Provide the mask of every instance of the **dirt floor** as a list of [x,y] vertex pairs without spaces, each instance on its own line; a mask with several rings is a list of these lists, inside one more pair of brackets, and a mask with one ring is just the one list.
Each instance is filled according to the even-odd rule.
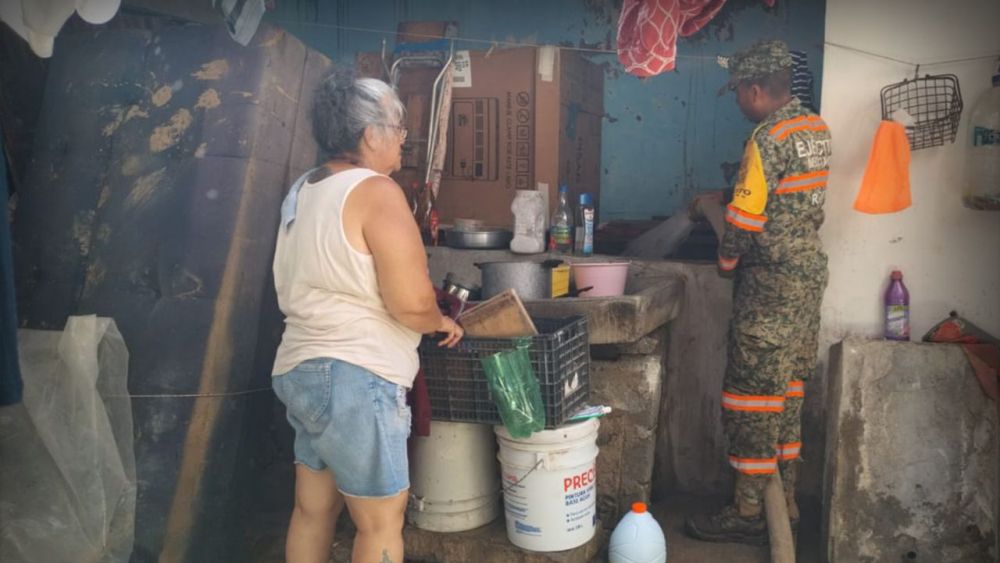
[[[683,531],[683,522],[687,516],[719,507],[726,499],[688,495],[678,495],[654,504],[651,511],[664,529],[667,537],[669,563],[766,563],[770,561],[768,548],[731,544],[714,544],[697,541],[687,537]],[[283,546],[287,515],[281,511],[260,516],[261,528],[267,532],[253,539],[255,557],[251,563],[279,563],[283,561]],[[818,503],[806,501],[802,503],[803,518],[797,541],[797,563],[819,563],[821,559],[820,532],[820,512]],[[338,536],[334,545],[331,563],[347,563],[349,558],[352,529],[345,517],[338,529]],[[598,557],[593,563],[603,563],[606,558]]]
[[[768,563],[770,559],[768,548],[731,544],[713,544],[691,539],[683,533],[683,522],[686,517],[702,511],[707,511],[722,505],[726,499],[683,495],[669,498],[654,505],[652,511],[667,535],[668,559],[669,563]],[[797,551],[796,562],[801,563],[820,563],[820,512],[818,503],[804,501],[801,506],[803,514],[797,541]]]

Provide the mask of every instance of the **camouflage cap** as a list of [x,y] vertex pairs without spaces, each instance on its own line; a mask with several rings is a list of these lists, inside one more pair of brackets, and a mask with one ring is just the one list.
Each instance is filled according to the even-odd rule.
[[765,76],[791,67],[793,62],[787,46],[782,40],[762,40],[741,51],[735,53],[729,57],[727,67],[730,72],[729,88],[734,88],[741,81]]

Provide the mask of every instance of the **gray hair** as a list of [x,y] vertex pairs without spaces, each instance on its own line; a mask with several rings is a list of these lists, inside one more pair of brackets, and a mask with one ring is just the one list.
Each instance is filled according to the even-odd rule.
[[319,145],[331,157],[356,154],[357,150],[366,128],[372,126],[386,127],[401,123],[405,113],[404,107],[395,91],[389,84],[375,78],[356,78],[351,70],[336,70],[316,87],[312,109],[313,133]]

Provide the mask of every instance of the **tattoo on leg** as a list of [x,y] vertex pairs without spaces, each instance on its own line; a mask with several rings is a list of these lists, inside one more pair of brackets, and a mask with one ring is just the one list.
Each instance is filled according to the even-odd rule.
[[393,563],[390,557],[389,558],[388,550],[384,548],[381,558],[380,563]]

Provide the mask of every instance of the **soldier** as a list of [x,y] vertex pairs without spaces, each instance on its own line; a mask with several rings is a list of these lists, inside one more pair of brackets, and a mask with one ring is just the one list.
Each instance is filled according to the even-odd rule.
[[692,206],[692,214],[708,218],[719,237],[718,267],[722,273],[734,275],[733,317],[730,328],[727,366],[722,397],[723,421],[729,444],[729,463],[736,469],[735,502],[717,514],[696,517],[685,523],[690,536],[707,541],[765,544],[767,532],[763,513],[763,490],[768,479],[780,468],[793,527],[797,526],[798,510],[793,496],[801,446],[800,417],[804,395],[803,382],[816,367],[821,300],[827,279],[827,259],[819,238],[831,150],[831,137],[825,123],[790,94],[792,60],[783,41],[762,41],[732,56],[727,63],[731,76],[729,85],[743,114],[757,125],[748,139],[731,202],[723,209],[719,198],[699,197]]

